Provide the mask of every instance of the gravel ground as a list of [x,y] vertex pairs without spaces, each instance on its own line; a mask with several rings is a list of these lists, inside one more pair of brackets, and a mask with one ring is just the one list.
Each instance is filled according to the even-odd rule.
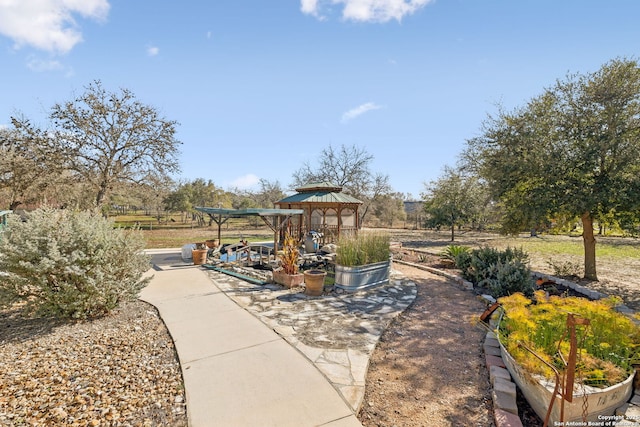
[[494,426],[490,385],[482,348],[486,330],[473,323],[472,318],[480,315],[486,306],[470,291],[464,291],[451,281],[416,268],[395,264],[394,267],[416,283],[418,291],[416,299],[412,305],[394,321],[384,333],[372,356],[367,376],[364,403],[358,417],[365,427],[401,427],[443,426],[488,427]]
[[123,305],[108,316],[91,321],[72,322],[48,319],[31,319],[23,317],[19,309],[0,312],[0,426],[166,426],[187,427],[184,391],[180,368],[171,338],[155,308],[140,300]]

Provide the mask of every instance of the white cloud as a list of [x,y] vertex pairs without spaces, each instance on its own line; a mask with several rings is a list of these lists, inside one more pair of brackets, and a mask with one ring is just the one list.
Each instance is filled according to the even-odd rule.
[[249,189],[255,186],[259,183],[260,179],[256,175],[252,174],[246,174],[248,175],[241,176],[235,179],[230,183],[230,187],[240,189],[240,190],[245,189]]
[[147,48],[147,52],[148,56],[156,56],[158,55],[160,51],[159,47],[155,46],[150,46]]
[[318,17],[320,17],[319,13],[318,0],[301,0],[301,11],[305,14],[309,14]]
[[370,111],[377,110],[383,107],[372,102],[368,102],[364,104],[349,110],[343,113],[341,121],[345,123],[356,118],[357,117]]
[[108,0],[0,0],[0,33],[8,37],[14,41],[14,48],[19,49],[26,45],[32,46],[38,49],[54,53],[66,53],[82,40],[82,35],[74,18],[75,15],[96,20],[102,20],[106,18],[110,7]]
[[404,16],[412,14],[435,0],[301,0],[301,12],[323,19],[322,11],[327,4],[336,4],[343,5],[343,10],[342,15],[343,19],[362,22],[386,22],[394,19],[400,22]]
[[52,60],[43,60],[38,58],[34,56],[29,56],[27,63],[27,67],[32,70],[37,72],[52,71],[62,70],[64,67],[59,61],[51,59]]

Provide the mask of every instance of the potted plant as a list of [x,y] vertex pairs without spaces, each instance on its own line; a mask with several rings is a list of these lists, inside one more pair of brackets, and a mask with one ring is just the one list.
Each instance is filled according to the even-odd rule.
[[206,263],[208,251],[207,247],[205,243],[196,243],[194,249],[192,249],[192,257],[194,265],[201,265]]
[[335,282],[335,287],[351,291],[358,290],[388,282],[391,266],[390,236],[386,234],[376,233],[360,233],[356,236],[342,238],[338,243],[336,251]]
[[633,388],[633,381],[640,345],[640,329],[634,321],[615,310],[615,305],[620,301],[613,298],[593,301],[580,297],[549,296],[543,291],[536,291],[532,300],[519,293],[498,299],[502,312],[496,333],[500,344],[503,361],[531,406],[548,425],[564,425],[568,422],[597,421],[604,416],[611,415],[630,398]]
[[305,293],[306,295],[315,296],[321,296],[324,291],[324,284],[325,278],[327,274],[326,271],[317,269],[312,269],[304,271]]
[[302,285],[304,281],[304,274],[300,273],[299,268],[300,251],[298,247],[298,244],[293,236],[288,232],[286,232],[283,242],[283,248],[278,257],[281,265],[276,269],[273,270],[273,279],[275,283],[280,284],[288,288]]

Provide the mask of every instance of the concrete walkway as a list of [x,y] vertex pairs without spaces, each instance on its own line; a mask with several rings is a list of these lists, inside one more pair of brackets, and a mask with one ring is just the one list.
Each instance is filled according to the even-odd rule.
[[156,306],[174,341],[180,361],[185,385],[188,418],[190,427],[240,427],[245,426],[304,427],[308,426],[353,427],[362,426],[347,403],[316,367],[302,354],[259,320],[234,302],[221,291],[201,267],[184,265],[178,249],[149,251],[155,268],[147,273],[154,276],[151,282],[141,293],[140,298]]

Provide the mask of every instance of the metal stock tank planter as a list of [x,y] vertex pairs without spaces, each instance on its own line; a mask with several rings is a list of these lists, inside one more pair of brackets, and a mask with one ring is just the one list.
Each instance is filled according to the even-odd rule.
[[335,277],[335,287],[349,291],[355,291],[383,284],[389,281],[391,267],[390,240],[388,235],[382,234],[361,234],[356,237],[340,240],[336,254]]
[[355,291],[382,284],[388,282],[391,268],[391,259],[381,262],[352,267],[340,265],[335,265],[335,287],[350,291]]

